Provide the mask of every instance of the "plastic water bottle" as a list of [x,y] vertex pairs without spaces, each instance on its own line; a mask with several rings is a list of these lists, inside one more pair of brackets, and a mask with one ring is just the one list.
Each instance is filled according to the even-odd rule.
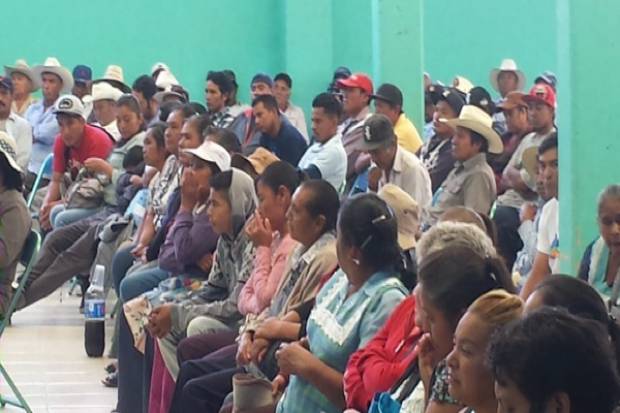
[[101,265],[96,265],[90,286],[86,292],[84,304],[85,327],[84,338],[85,349],[88,357],[102,357],[105,347],[105,306],[104,285],[105,267]]

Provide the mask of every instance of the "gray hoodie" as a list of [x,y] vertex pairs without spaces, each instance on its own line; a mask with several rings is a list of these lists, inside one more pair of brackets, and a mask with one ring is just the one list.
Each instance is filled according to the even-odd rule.
[[232,208],[233,237],[227,234],[222,234],[219,238],[212,268],[208,280],[192,298],[173,306],[172,313],[172,319],[173,325],[181,330],[185,329],[191,320],[199,316],[208,316],[216,319],[233,328],[243,319],[237,308],[238,296],[253,268],[254,247],[244,230],[245,224],[256,208],[256,198],[253,179],[244,172],[233,168],[231,185],[228,194]]

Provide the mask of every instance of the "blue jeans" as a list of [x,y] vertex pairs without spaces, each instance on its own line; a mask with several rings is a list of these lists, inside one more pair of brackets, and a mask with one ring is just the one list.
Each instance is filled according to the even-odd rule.
[[54,229],[60,228],[66,226],[93,215],[101,209],[97,208],[88,209],[80,208],[76,208],[66,209],[63,204],[58,204],[51,209],[50,216],[50,221]]
[[167,279],[170,275],[168,272],[161,269],[157,265],[157,267],[132,272],[124,277],[120,283],[120,298],[123,303],[128,301],[136,297],[157,287],[161,281]]
[[119,248],[114,255],[112,261],[112,272],[114,285],[117,295],[120,299],[120,285],[127,272],[134,262],[135,257],[131,254],[131,250],[136,246],[133,243],[124,247]]

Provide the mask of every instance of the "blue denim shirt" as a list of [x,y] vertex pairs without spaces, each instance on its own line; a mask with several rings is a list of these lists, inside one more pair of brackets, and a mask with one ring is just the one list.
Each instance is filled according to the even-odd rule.
[[33,142],[31,158],[28,168],[29,171],[37,174],[44,160],[48,154],[52,153],[55,139],[59,134],[59,127],[55,116],[53,112],[53,105],[47,108],[45,108],[42,100],[31,105],[25,113],[25,119],[29,122],[33,129]]

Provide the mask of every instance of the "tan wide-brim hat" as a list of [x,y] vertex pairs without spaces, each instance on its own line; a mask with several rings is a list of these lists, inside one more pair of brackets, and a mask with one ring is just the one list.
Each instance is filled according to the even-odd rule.
[[449,120],[444,118],[438,119],[442,122],[454,129],[457,127],[462,127],[478,133],[484,137],[488,143],[488,152],[494,154],[501,154],[503,151],[503,143],[498,133],[492,127],[493,121],[490,115],[478,107],[471,105],[464,105],[458,118]]
[[399,187],[393,184],[385,184],[379,191],[377,195],[386,202],[393,212],[396,218],[398,230],[398,242],[400,247],[404,252],[416,246],[416,237],[420,228],[418,203],[407,193]]
[[0,153],[5,156],[9,164],[13,169],[19,173],[23,172],[21,168],[18,164],[16,160],[17,147],[14,139],[4,131],[0,131]]
[[10,78],[13,73],[19,73],[29,78],[31,82],[32,86],[31,92],[37,91],[40,87],[40,77],[35,76],[34,72],[30,67],[24,59],[18,59],[15,64],[16,65],[11,66],[5,65],[4,67],[6,76]]
[[109,83],[107,82],[99,82],[92,85],[92,90],[90,95],[84,96],[83,101],[85,103],[89,103],[104,100],[110,100],[116,102],[123,94],[123,92]]
[[538,147],[535,146],[525,149],[523,153],[521,162],[523,167],[526,171],[530,177],[535,178],[538,174]]
[[54,74],[60,78],[62,82],[63,86],[60,94],[71,94],[74,83],[74,79],[70,71],[61,65],[57,58],[53,57],[48,57],[42,65],[35,66],[33,69],[33,74],[37,79],[41,80],[44,73],[50,73]]
[[237,169],[246,170],[249,166],[257,175],[261,175],[268,166],[280,160],[275,154],[262,147],[258,147],[252,154],[246,157],[240,154],[235,154],[232,156],[231,165]]
[[522,71],[518,69],[516,62],[512,59],[503,59],[499,67],[491,70],[489,79],[492,86],[495,90],[499,92],[498,77],[501,72],[513,72],[517,77],[517,91],[521,91],[525,87],[526,81],[525,75]]
[[467,95],[471,90],[474,86],[472,82],[468,79],[462,76],[458,75],[453,80],[453,84],[452,82],[453,87],[465,95]]
[[124,93],[131,93],[131,89],[128,85],[124,83],[124,76],[122,67],[117,65],[109,65],[106,69],[104,75],[100,78],[93,81],[93,85],[102,82],[108,83],[114,87],[118,89]]

